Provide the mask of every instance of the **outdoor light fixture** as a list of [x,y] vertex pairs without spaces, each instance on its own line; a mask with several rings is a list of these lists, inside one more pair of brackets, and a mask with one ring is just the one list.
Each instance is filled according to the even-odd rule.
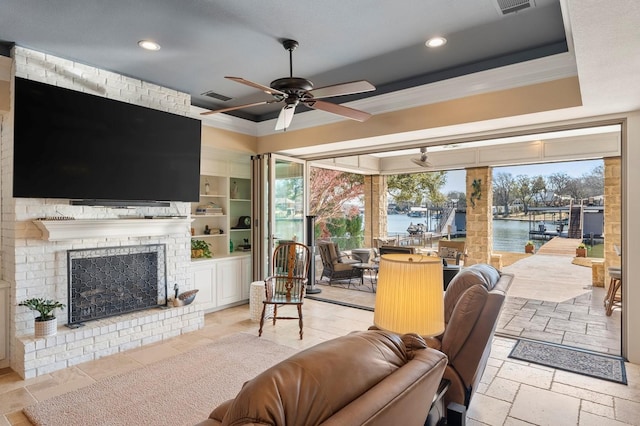
[[444,330],[444,305],[442,260],[436,256],[426,256],[418,254],[388,254],[381,256],[380,261],[374,316],[374,323],[377,328],[394,332],[399,334],[416,333],[422,336],[433,336],[441,334]]

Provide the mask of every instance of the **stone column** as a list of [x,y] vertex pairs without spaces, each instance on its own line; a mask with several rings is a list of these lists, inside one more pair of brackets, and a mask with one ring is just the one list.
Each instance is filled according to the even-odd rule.
[[[614,244],[621,248],[621,177],[621,157],[604,158],[604,260],[604,265],[605,271],[612,266],[621,266],[621,260],[615,251]],[[608,286],[610,279],[607,273],[605,280],[605,286]]]
[[466,224],[466,245],[468,256],[465,262],[466,266],[478,263],[490,263],[493,248],[492,241],[492,221],[493,217],[492,212],[493,197],[492,188],[492,168],[488,167],[466,168],[466,187],[467,201]]
[[387,183],[386,176],[378,175],[366,175],[364,178],[364,207],[365,211],[364,232],[364,243],[365,247],[374,247],[374,238],[382,237],[386,237],[387,233]]

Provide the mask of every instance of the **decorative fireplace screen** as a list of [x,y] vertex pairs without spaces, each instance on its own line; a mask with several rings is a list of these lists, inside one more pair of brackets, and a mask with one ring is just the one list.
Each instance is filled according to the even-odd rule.
[[166,275],[166,248],[164,244],[147,245],[71,250],[67,251],[68,265],[68,325],[165,305],[167,298]]

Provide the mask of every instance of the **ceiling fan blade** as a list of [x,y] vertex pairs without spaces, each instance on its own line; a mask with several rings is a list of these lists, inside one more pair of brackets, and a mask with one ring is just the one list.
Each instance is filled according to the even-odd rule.
[[260,102],[259,102],[247,104],[225,108],[203,112],[199,115],[208,115],[217,113],[221,113],[236,110],[255,106],[268,104],[273,102],[275,101],[262,101]]
[[275,130],[286,130],[290,125],[294,115],[295,109],[297,102],[294,104],[288,104],[283,107],[279,115],[275,128]]
[[275,95],[279,95],[285,97],[289,96],[283,92],[261,84],[250,81],[240,77],[236,77],[226,76],[225,78],[229,79],[236,82],[258,89],[268,94]]
[[323,101],[310,100],[304,102],[307,106],[311,108],[320,110],[338,115],[361,122],[365,121],[371,117],[371,114],[360,110],[358,110],[341,105]]
[[371,83],[365,80],[356,81],[327,86],[315,89],[309,91],[313,98],[317,99],[336,96],[340,96],[358,93],[373,91],[376,89]]

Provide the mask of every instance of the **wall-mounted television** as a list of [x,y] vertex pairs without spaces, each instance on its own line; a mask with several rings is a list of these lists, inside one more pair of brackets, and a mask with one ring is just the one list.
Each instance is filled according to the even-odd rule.
[[90,204],[110,204],[138,205],[156,201],[182,201],[189,202],[198,201],[201,146],[201,124],[199,120],[21,78],[15,79],[14,148],[13,196],[25,198],[57,198],[86,201]]

